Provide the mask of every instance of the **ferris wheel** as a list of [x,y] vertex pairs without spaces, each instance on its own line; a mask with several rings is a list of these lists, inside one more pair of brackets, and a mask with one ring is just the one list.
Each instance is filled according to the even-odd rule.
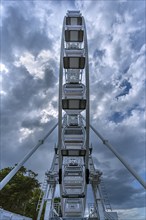
[[[57,126],[58,124],[58,142],[54,149],[54,156],[51,168],[46,174],[44,182],[42,186],[42,192],[37,206],[38,214],[37,220],[41,220],[43,211],[44,209],[44,220],[55,220],[59,219],[66,220],[117,220],[118,218],[117,213],[112,211],[106,192],[104,185],[101,171],[95,168],[92,156],[92,149],[89,138],[89,129],[91,128],[98,137],[114,154],[129,171],[139,182],[146,189],[146,184],[129,165],[114,148],[90,123],[90,111],[89,88],[89,74],[88,51],[87,35],[85,21],[80,11],[68,11],[64,18],[62,30],[60,59],[59,76],[59,98],[58,121],[50,131],[46,135],[43,139],[39,140],[37,144],[32,149],[1,182],[1,190],[31,156],[44,142]],[[89,184],[92,190],[93,196],[93,202],[88,205],[88,195],[87,193]],[[58,185],[60,193],[59,198],[55,198],[55,193]],[[87,214],[85,213],[88,208]]]

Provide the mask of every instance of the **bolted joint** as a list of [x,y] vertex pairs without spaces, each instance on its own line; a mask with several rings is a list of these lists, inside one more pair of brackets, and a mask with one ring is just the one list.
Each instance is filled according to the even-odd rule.
[[40,138],[39,143],[41,144],[45,143],[44,142],[43,138],[42,141]]
[[105,146],[108,142],[108,140],[104,139],[103,142],[103,143]]

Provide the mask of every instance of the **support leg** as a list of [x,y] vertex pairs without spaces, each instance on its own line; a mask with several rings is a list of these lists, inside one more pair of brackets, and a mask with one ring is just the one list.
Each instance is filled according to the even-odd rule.
[[121,162],[128,170],[138,181],[146,190],[146,184],[141,178],[135,171],[136,170],[133,170],[130,166],[120,155],[113,147],[108,141],[109,140],[105,140],[103,136],[90,124],[91,129],[92,129],[97,136],[102,140],[103,144],[107,146],[114,154]]
[[55,124],[55,125],[47,134],[43,139],[38,141],[38,144],[33,147],[29,153],[25,155],[23,159],[18,163],[16,167],[12,168],[14,169],[12,170],[11,171],[0,183],[0,190],[6,185],[19,170],[23,165],[31,156],[39,147],[39,146],[43,144],[44,142],[48,137],[54,130],[57,127],[58,123]]

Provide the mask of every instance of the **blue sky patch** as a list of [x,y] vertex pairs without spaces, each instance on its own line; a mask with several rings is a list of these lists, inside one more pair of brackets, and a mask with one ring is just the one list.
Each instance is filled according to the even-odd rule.
[[122,112],[115,112],[109,117],[109,121],[114,121],[112,122],[118,123],[122,122],[124,120],[124,116]]
[[96,49],[94,52],[93,56],[94,58],[99,57],[97,58],[102,58],[105,53],[105,50],[102,50]]
[[119,87],[120,87],[121,91],[116,97],[117,98],[119,98],[121,96],[123,96],[129,94],[129,92],[132,87],[131,83],[127,80],[123,80]]

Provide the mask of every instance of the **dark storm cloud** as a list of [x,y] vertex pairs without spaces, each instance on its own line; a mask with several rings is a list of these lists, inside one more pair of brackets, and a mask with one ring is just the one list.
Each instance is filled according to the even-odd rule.
[[[13,165],[19,162],[38,142],[38,140],[43,138],[56,122],[56,119],[52,118],[48,123],[42,125],[38,123],[37,125],[36,122],[36,117],[35,120],[32,125],[32,120],[28,121],[29,120],[26,116],[21,125],[21,121],[19,118],[19,124],[15,121],[16,126],[14,125],[12,126],[12,130],[7,132],[7,130],[4,131],[8,133],[7,134],[1,141],[2,146],[1,155],[2,155],[1,168],[5,167],[9,165]],[[49,161],[51,161],[52,157],[52,153],[54,152],[54,140],[56,137],[56,130],[54,134],[53,132],[45,142],[34,154],[25,164],[25,166],[29,167],[37,173],[39,173],[39,180],[44,177],[43,172],[44,174],[45,170],[49,168],[51,164]],[[26,128],[31,130],[34,129],[34,132],[26,137],[23,138],[23,136],[20,132],[21,128]]]
[[[131,45],[134,50],[139,51],[143,44],[144,46],[145,42],[145,36],[144,38],[145,34],[145,30],[143,29],[138,30],[137,32],[133,33],[130,34]],[[136,44],[134,43],[137,42]]]
[[8,5],[5,2],[6,6],[6,16],[2,23],[2,31],[1,36],[3,44],[2,45],[2,60],[6,62],[6,61],[13,60],[14,58],[14,53],[18,51],[20,54],[24,51],[29,51],[36,56],[41,50],[46,49],[46,50],[51,48],[52,44],[51,40],[48,37],[46,32],[46,28],[41,25],[39,18],[34,15],[32,5],[27,6],[27,2],[23,1],[23,2],[16,3]]
[[23,120],[21,124],[22,127],[24,128],[28,128],[32,129],[38,127],[40,127],[41,126],[40,119],[39,117],[38,120],[35,118],[30,119],[32,118],[26,118],[28,119]]
[[57,101],[52,101],[52,106],[57,109],[58,105]]
[[57,79],[56,79],[54,71],[51,67],[52,66],[56,65],[55,64],[55,60],[54,62],[54,65],[52,65],[49,61],[50,64],[45,67],[44,72],[44,79],[43,80],[45,85],[44,85],[46,89],[50,87],[53,87],[55,82],[56,82]]
[[[114,89],[114,85],[111,84],[111,82],[103,82],[103,81],[99,79],[98,81],[93,81],[93,79],[91,79],[91,83],[93,84],[94,88],[95,89],[91,91],[93,95],[94,94],[95,96],[95,93],[98,101],[99,103],[101,99],[102,100],[106,94],[110,94],[108,93],[110,92]],[[95,103],[96,102],[91,102],[91,105],[94,105]]]
[[[46,24],[41,22],[39,15],[36,15],[34,2],[20,1],[22,2],[5,2],[5,12],[2,23],[2,62],[6,65],[9,70],[9,74],[4,74],[2,84],[3,89],[6,93],[6,95],[2,96],[1,119],[2,140],[1,138],[2,154],[2,161],[1,166],[3,167],[10,163],[13,164],[19,161],[30,148],[35,144],[39,137],[42,138],[42,136],[47,131],[43,132],[41,128],[48,129],[46,123],[41,123],[40,111],[50,103],[52,98],[54,95],[54,87],[57,81],[56,76],[56,63],[51,59],[41,65],[44,75],[42,78],[35,78],[24,66],[20,65],[16,67],[13,61],[18,61],[25,51],[27,51],[35,56],[36,60],[38,55],[43,49],[47,50],[52,48],[52,42],[47,35]],[[23,128],[32,133],[34,129],[35,133],[29,134],[25,137],[25,130],[23,135]],[[49,128],[55,121],[53,116],[49,116],[50,124]],[[51,12],[48,8],[47,12],[49,17]]]
[[[145,207],[145,200],[144,193],[144,189],[140,188],[141,189],[137,189],[132,186],[132,183],[134,179],[131,175],[130,176],[126,169],[119,169],[116,173],[113,169],[113,173],[111,170],[108,176],[103,178],[104,180],[105,186],[108,192],[110,200],[113,206],[118,209],[130,208],[134,208]],[[111,175],[112,172],[112,177]]]
[[[91,137],[94,155],[94,160],[96,168],[103,172],[103,178],[109,197],[111,204],[114,209],[127,209],[134,208],[145,207],[145,199],[144,190],[139,184],[139,188],[135,188],[133,184],[134,178],[124,166],[118,160],[112,152],[105,146],[99,140],[96,136],[91,133]],[[138,138],[135,134],[134,130],[129,131],[129,128],[121,127],[121,128],[117,126],[115,130],[112,129],[112,133],[111,134],[110,127],[106,129],[106,126],[102,127],[102,123],[100,123],[98,127],[92,123],[103,136],[113,145],[115,150],[119,152],[122,158],[123,158],[128,162],[131,167],[137,171],[137,173],[141,173],[144,168],[145,153],[144,150],[145,142],[144,138]],[[142,150],[136,150],[140,148]],[[114,132],[114,137],[112,134]]]
[[[103,172],[103,178],[105,189],[108,195],[108,197],[112,206],[112,208],[117,209],[127,209],[134,208],[145,207],[145,197],[144,195],[145,191],[142,187],[138,188],[133,187],[134,178],[127,170],[125,167],[121,166],[120,162],[118,165],[112,158],[112,163],[115,164],[115,166],[114,165],[111,168],[111,158],[106,159],[102,160],[97,160],[97,159],[94,155],[94,160],[96,168]],[[101,155],[97,154],[99,158],[99,156]]]
[[[46,116],[49,120],[49,127],[47,123],[41,122],[41,118],[40,112],[45,109],[48,104],[52,102],[52,99],[56,93],[56,88],[54,92],[54,87],[57,81],[54,71],[56,70],[56,66],[52,66],[52,60],[50,65],[49,60],[46,65],[46,62],[43,67],[44,71],[44,78],[34,78],[23,66],[17,67],[11,64],[11,69],[8,74],[4,75],[3,85],[3,89],[7,94],[4,96],[2,96],[1,117],[1,134],[2,136],[1,141],[2,151],[1,149],[2,157],[1,166],[4,167],[9,163],[13,164],[17,162],[36,144],[38,139],[43,137],[51,127],[56,121],[53,116]],[[23,137],[23,129],[29,129],[27,130],[33,133]],[[53,150],[54,144],[52,138],[51,138],[49,142],[52,146],[51,153]],[[35,171],[39,171],[39,167],[32,165]],[[48,148],[46,144],[46,147],[40,148],[46,150]],[[37,155],[38,159],[40,157],[38,153]],[[37,162],[37,157],[34,161]],[[17,154],[13,153],[17,151]],[[24,135],[26,131],[24,130]],[[27,164],[29,165],[29,161]],[[48,156],[49,158],[49,151]]]
[[45,99],[47,99],[46,95],[42,97],[40,94],[41,91],[45,93],[47,93],[47,89],[52,88],[53,88],[57,79],[54,75],[54,73],[53,69],[48,66],[45,69],[44,79],[36,78],[35,78],[31,75],[29,73],[24,67],[15,68],[14,65],[11,71],[8,76],[5,76],[5,79],[2,85],[3,85],[3,90],[8,92],[8,96],[4,96],[2,101],[4,110],[5,109],[11,109],[12,111],[16,111],[16,115],[17,113],[16,109],[19,109],[19,111],[29,109],[27,108],[33,109],[37,107],[45,105]]
[[[142,166],[144,165],[145,157],[144,148],[145,144],[145,140],[144,136],[141,136],[141,133],[139,139],[135,134],[136,131],[133,127],[133,130],[128,127],[122,126],[119,125],[115,127],[115,129],[110,130],[110,126],[105,127],[103,123],[103,127],[102,128],[102,123],[100,123],[100,127],[95,126],[94,123],[92,123],[96,129],[100,132],[100,134],[104,136],[104,138],[109,140],[109,141],[113,146],[116,151],[120,153],[121,157],[123,157],[133,168],[137,170],[137,172],[141,172]],[[112,152],[96,137],[94,133],[91,132],[91,138],[94,151],[95,152],[97,153],[97,157],[101,155],[104,155],[104,160],[109,162],[109,165],[111,160],[113,159],[117,161],[118,161]],[[102,159],[98,159],[102,165],[103,163]],[[119,161],[119,166],[123,166]],[[112,136],[113,132],[115,134]]]

